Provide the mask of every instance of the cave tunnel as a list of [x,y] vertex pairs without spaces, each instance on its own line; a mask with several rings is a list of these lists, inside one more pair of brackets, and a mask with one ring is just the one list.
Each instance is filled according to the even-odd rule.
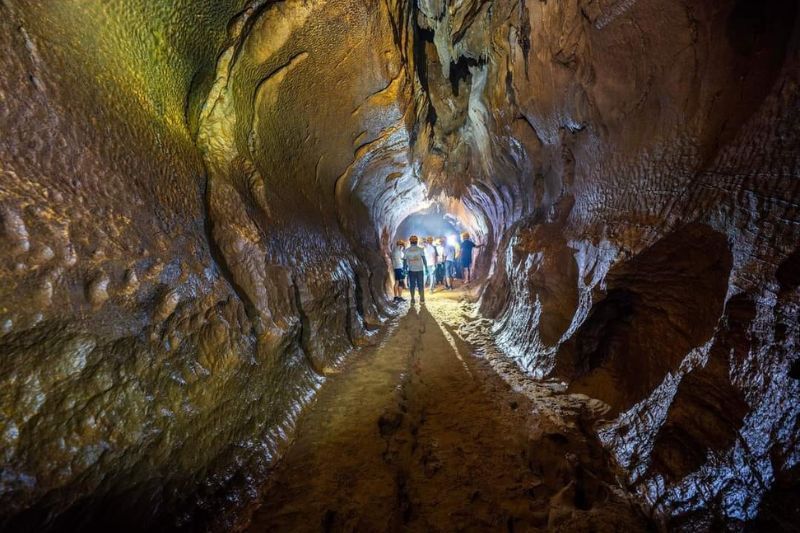
[[456,217],[447,213],[441,213],[441,206],[435,206],[410,215],[400,223],[394,235],[393,241],[403,240],[407,241],[410,236],[414,235],[424,237],[430,236],[439,239],[443,238],[452,242],[456,239],[460,240],[461,234],[465,232],[466,228],[462,222]]
[[[0,531],[797,531],[800,446],[800,12],[796,0],[386,0],[57,0],[2,0],[0,12]],[[466,232],[475,246],[461,244],[451,260],[469,262],[474,280],[456,277],[451,291],[432,281],[425,302],[393,299],[395,269],[414,271],[418,255],[406,248],[396,264],[392,248],[413,233],[450,240]]]

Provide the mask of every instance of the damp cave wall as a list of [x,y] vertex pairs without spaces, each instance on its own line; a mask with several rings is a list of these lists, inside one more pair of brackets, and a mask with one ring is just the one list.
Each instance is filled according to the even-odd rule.
[[0,337],[0,529],[17,530],[148,523],[153,520],[167,528],[221,519],[223,507],[244,503],[290,435],[293,419],[328,372],[354,347],[365,343],[392,310],[384,307],[385,264],[381,255],[377,220],[387,216],[385,191],[390,181],[395,205],[422,200],[421,184],[407,171],[409,81],[395,41],[405,30],[392,27],[394,10],[373,10],[373,3],[342,1],[320,3],[233,1],[219,2],[2,2],[0,9],[3,57],[0,79],[0,218],[2,222]]
[[736,524],[787,529],[797,517],[796,505],[789,503],[797,488],[798,434],[798,302],[797,276],[800,142],[798,84],[798,10],[794,1],[740,2],[527,2],[514,6],[493,2],[492,68],[486,97],[493,112],[491,147],[500,161],[511,137],[523,145],[525,157],[516,160],[530,197],[528,208],[503,235],[493,270],[481,301],[481,311],[495,319],[495,334],[505,353],[533,375],[564,381],[571,392],[588,394],[610,404],[607,420],[594,428],[621,467],[627,481],[671,527],[699,529]]

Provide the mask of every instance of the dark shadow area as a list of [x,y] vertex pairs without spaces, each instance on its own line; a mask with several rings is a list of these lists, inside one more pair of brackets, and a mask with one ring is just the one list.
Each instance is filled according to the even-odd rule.
[[[797,23],[798,5],[797,0],[735,0],[729,13],[725,30],[728,43],[734,55],[731,64],[733,71],[731,78],[739,80],[735,87],[723,98],[728,100],[731,110],[724,118],[715,134],[715,146],[721,146],[733,140],[741,128],[759,108],[778,80],[787,55],[791,53],[792,34]],[[708,155],[713,155],[713,149]]]
[[631,324],[638,295],[624,288],[610,290],[606,297],[593,308],[584,328],[581,331],[581,335],[576,341],[576,354],[579,366],[574,369],[580,375],[585,375],[598,368],[608,359],[610,355],[624,348],[624,343],[630,334]]
[[789,371],[789,376],[794,379],[799,380],[800,380],[800,357],[793,362]]
[[749,351],[750,343],[746,333],[756,311],[754,302],[744,294],[733,298],[727,303],[724,323],[710,351],[706,365],[691,372],[682,380],[669,411],[667,419],[657,435],[652,455],[651,470],[662,474],[669,481],[677,481],[696,470],[705,463],[709,452],[723,452],[734,444],[737,434],[749,409],[743,394],[730,380],[730,356],[743,359]]
[[745,526],[744,530],[749,533],[774,532],[797,532],[800,528],[797,519],[800,514],[800,464],[784,472],[779,472],[773,485],[763,498],[756,518]]
[[177,531],[182,529],[176,520],[174,512],[176,508],[175,493],[170,494],[168,489],[156,479],[150,483],[142,484],[122,493],[103,493],[98,491],[95,496],[83,498],[73,502],[71,506],[65,510],[58,507],[59,498],[69,499],[68,495],[56,493],[51,494],[51,501],[29,509],[0,525],[0,530],[7,532],[51,531],[62,532],[78,531],[87,532],[101,532],[114,531],[123,533],[141,531],[145,528],[149,531],[158,532]]
[[775,56],[774,60],[782,59],[784,51],[790,36],[797,9],[797,2],[793,0],[737,0],[728,18],[727,34],[731,47],[740,55],[747,56],[760,52],[769,52]]
[[[418,23],[417,17],[413,15],[418,11],[418,0],[414,0],[411,19],[413,31],[412,35],[413,43],[413,54],[415,71],[421,87],[424,93],[428,93],[429,82],[428,75],[428,47],[433,48],[434,31],[421,27]],[[435,126],[437,122],[437,116],[434,106],[430,105],[428,108],[425,123]],[[419,124],[417,124],[411,134],[410,143],[413,145],[417,140]]]
[[800,286],[800,250],[796,250],[785,259],[779,266],[776,272],[776,277],[780,286],[781,292],[789,292]]
[[722,314],[732,260],[726,237],[703,225],[688,225],[676,231],[608,273],[608,293],[595,304],[588,318],[578,331],[573,341],[567,344],[561,357],[568,359],[559,365],[561,375],[573,380],[569,390],[596,397],[610,404],[615,412],[625,410],[648,396],[670,371],[674,371],[690,351],[709,340]]
[[485,65],[486,61],[467,57],[460,57],[457,61],[451,62],[450,73],[449,77],[452,91],[455,96],[459,96],[460,92],[460,88],[463,83],[467,88],[471,82],[472,76],[470,69],[473,68]]

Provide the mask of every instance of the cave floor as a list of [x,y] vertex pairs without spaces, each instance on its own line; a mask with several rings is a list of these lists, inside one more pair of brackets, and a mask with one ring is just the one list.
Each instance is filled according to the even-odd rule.
[[258,505],[245,520],[250,531],[525,531],[548,530],[579,531],[633,531],[647,529],[648,521],[618,486],[601,446],[583,429],[587,421],[563,424],[541,415],[534,401],[496,373],[458,334],[458,326],[467,319],[459,300],[465,295],[458,291],[428,295],[427,307],[409,308],[377,346],[359,353],[322,387],[315,403],[300,417],[295,439],[265,485]]

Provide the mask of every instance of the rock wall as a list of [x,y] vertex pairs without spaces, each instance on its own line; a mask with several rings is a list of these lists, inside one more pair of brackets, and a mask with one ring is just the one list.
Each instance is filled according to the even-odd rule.
[[533,213],[522,217],[504,236],[495,273],[484,294],[482,310],[496,319],[496,333],[507,354],[535,375],[565,380],[572,391],[598,397],[613,406],[609,421],[597,430],[627,473],[630,482],[672,526],[694,528],[759,519],[786,527],[788,512],[774,522],[760,504],[771,486],[795,487],[798,446],[797,316],[798,304],[797,278],[799,137],[798,118],[798,15],[795,2],[654,2],[642,1],[529,2],[513,7],[494,1],[488,27],[495,31],[489,85],[503,86],[506,102],[494,106],[494,143],[513,135],[526,147],[530,168]]
[[0,317],[0,529],[66,528],[158,522],[167,527],[209,519],[223,506],[245,500],[289,435],[293,418],[331,369],[355,346],[365,343],[387,315],[384,289],[387,269],[380,251],[381,227],[399,223],[408,205],[423,199],[424,188],[409,169],[407,115],[411,94],[407,69],[395,40],[402,36],[389,5],[347,0],[315,3],[228,2],[1,2],[2,74],[0,78],[0,219],[2,226]]

